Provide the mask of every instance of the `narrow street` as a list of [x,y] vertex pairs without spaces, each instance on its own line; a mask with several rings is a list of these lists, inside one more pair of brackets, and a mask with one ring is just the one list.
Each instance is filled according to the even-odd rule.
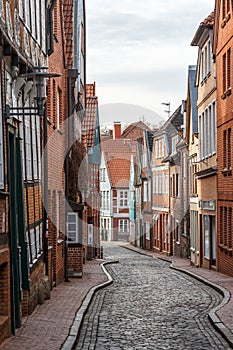
[[151,349],[193,350],[218,349],[226,350],[230,348],[226,341],[217,333],[208,320],[208,314],[209,310],[220,303],[221,297],[216,291],[188,276],[171,270],[167,262],[145,256],[113,244],[105,244],[104,249],[104,258],[108,260],[116,260],[120,262],[106,266],[114,281],[112,285],[97,292],[85,317],[81,331],[75,349],[118,350],[123,349],[132,350]]

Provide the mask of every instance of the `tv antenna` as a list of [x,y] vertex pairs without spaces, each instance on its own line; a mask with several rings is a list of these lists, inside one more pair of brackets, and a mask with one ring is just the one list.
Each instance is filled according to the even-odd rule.
[[166,112],[168,115],[168,119],[170,116],[170,102],[165,102],[160,104],[167,106],[167,109],[163,111]]

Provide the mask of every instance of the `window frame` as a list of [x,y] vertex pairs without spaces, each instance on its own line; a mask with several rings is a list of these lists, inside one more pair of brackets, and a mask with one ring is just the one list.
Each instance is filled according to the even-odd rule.
[[[73,244],[80,243],[79,237],[80,239],[79,230],[79,220],[78,213],[70,212],[67,215],[67,234],[68,244]],[[76,227],[73,230],[69,229],[69,225],[73,225]],[[73,217],[74,219],[74,221],[70,221],[69,223],[69,218],[70,218]],[[72,237],[70,234],[72,231]]]

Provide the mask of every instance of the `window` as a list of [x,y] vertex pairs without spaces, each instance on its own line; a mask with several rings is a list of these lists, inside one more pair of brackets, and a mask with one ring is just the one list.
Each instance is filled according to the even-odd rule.
[[28,231],[29,236],[29,240],[30,258],[30,264],[33,264],[37,258],[41,255],[42,247],[42,233],[43,227],[42,223],[33,228]]
[[31,29],[30,16],[31,11],[30,8],[30,1],[26,0],[24,0],[24,17],[25,23],[29,29],[30,27]]
[[[2,108],[1,101],[2,101],[0,97],[0,188],[4,189],[4,165],[3,148],[3,124],[2,117],[3,119],[2,112]],[[1,84],[0,86],[0,93],[1,91]],[[1,97],[1,92],[0,95]]]
[[207,78],[211,70],[211,45],[210,40],[209,40],[202,50],[201,59],[202,65],[201,63],[202,75],[202,81]]
[[178,142],[179,138],[178,134],[172,137],[172,153],[175,153],[176,151],[176,146]]
[[222,100],[231,94],[231,54],[231,49],[229,48],[226,53],[223,54],[222,61],[222,73],[223,89]]
[[206,210],[215,210],[216,208],[216,202],[215,200],[211,200],[205,201],[204,199],[203,204],[203,209]]
[[200,137],[199,138],[200,158],[203,159],[207,157],[211,156],[216,153],[216,108],[215,101],[207,107],[199,116],[199,133]]
[[143,198],[144,202],[147,202],[148,200],[148,182],[146,181],[144,181],[143,186]]
[[159,174],[154,174],[153,177],[154,182],[153,185],[153,193],[156,194],[160,195],[164,194],[168,194],[169,192],[169,175],[164,173],[157,173]]
[[106,191],[106,209],[109,210],[110,208],[110,197],[109,199],[110,195],[109,191]]
[[142,168],[146,168],[147,166],[147,154],[145,153],[143,153],[142,158]]
[[32,143],[33,161],[33,171],[34,179],[37,179],[38,177],[38,169],[37,156],[37,152],[36,131],[36,123],[35,116],[32,116],[31,122],[32,130]]
[[106,170],[107,169],[103,168],[101,169],[100,170],[100,181],[105,182],[106,180]]
[[32,180],[32,152],[31,148],[32,142],[31,143],[30,121],[28,116],[25,118],[24,119],[25,138],[25,148],[26,160],[26,164],[25,168],[27,176],[27,180]]
[[109,195],[110,197],[109,191],[101,191],[100,193],[101,199],[101,203],[100,205],[102,210],[106,210],[107,209],[108,211],[110,206],[109,201]]
[[31,10],[31,32],[34,38],[36,37],[36,15],[35,0],[31,0],[30,2],[31,2],[30,6]]
[[6,1],[6,21],[8,32],[8,36],[12,37],[13,33],[12,19],[11,14],[11,6],[9,2],[10,1]]
[[180,186],[179,175],[180,174],[176,173],[176,192],[175,190],[176,197],[179,197],[180,193]]
[[88,224],[88,244],[91,245],[93,244],[93,237],[94,229],[93,224]]
[[226,91],[226,52],[223,56],[222,68],[223,74],[223,93],[227,92]]
[[175,174],[173,174],[171,178],[171,191],[172,197],[179,197],[180,193],[180,187],[179,178],[179,174],[177,173]]
[[226,65],[227,71],[227,88],[229,89],[231,86],[231,50],[230,47],[227,51],[227,67]]
[[229,129],[223,131],[223,170],[222,172],[224,176],[229,175],[231,175],[232,165],[232,143],[232,135],[231,128],[227,128]]
[[41,0],[41,22],[42,24],[40,30],[41,28],[41,43],[42,49],[45,53],[46,51],[46,38],[45,27],[45,23],[46,9],[45,0]]
[[190,250],[193,252],[197,252],[198,250],[198,212],[196,211],[191,210],[190,213]]
[[[230,12],[230,0],[223,0],[222,3],[222,18],[224,21],[224,25],[229,18]],[[222,26],[223,28],[223,23]]]
[[119,206],[122,207],[127,207],[128,205],[128,191],[120,191],[119,194]]
[[146,222],[146,239],[149,240],[150,240],[150,223],[148,222]]
[[38,117],[36,117],[36,126],[37,148],[37,154],[38,160],[37,158],[38,166],[38,179],[41,180],[42,176],[42,167],[41,156],[42,158],[41,151],[41,119]]
[[210,259],[210,220],[209,215],[204,215],[204,257],[208,259]]
[[61,91],[58,87],[57,92],[57,108],[56,112],[57,116],[56,120],[57,118],[56,125],[57,129],[60,129],[60,122],[61,106]]
[[57,237],[58,241],[60,237],[60,229],[61,231],[60,222],[60,198],[61,200],[60,195],[60,194],[58,191],[57,195],[56,206],[56,221],[57,233]]
[[1,20],[3,21],[5,16],[4,11],[4,7],[3,0],[0,0],[0,12]]
[[169,192],[169,176],[167,173],[165,176],[165,194],[167,194],[168,196]]
[[67,231],[68,243],[80,243],[79,236],[78,219],[78,214],[74,213],[68,213],[67,222]]
[[191,164],[190,169],[190,191],[191,195],[196,195],[197,193],[197,181],[195,173],[198,171],[198,167],[197,164]]
[[211,136],[212,140],[212,152],[215,153],[216,151],[216,105],[215,100],[212,104],[212,110],[211,108],[212,114],[211,113],[212,117],[212,132]]
[[120,221],[119,219],[119,224],[118,228],[119,232],[123,233],[127,233],[128,231],[128,220],[126,219],[121,219]]
[[[41,31],[41,22],[40,20],[36,20],[36,33],[37,39],[40,45],[41,39],[41,35],[40,37]],[[35,1],[36,9],[36,18],[40,19],[41,17],[41,10],[39,1]]]
[[165,151],[164,148],[165,145],[164,138],[162,138],[160,139],[155,141],[155,147],[156,159],[158,159],[164,157],[165,152],[163,151]]
[[220,245],[224,246],[225,249],[232,249],[232,241],[233,237],[232,228],[232,208],[230,207],[220,206]]

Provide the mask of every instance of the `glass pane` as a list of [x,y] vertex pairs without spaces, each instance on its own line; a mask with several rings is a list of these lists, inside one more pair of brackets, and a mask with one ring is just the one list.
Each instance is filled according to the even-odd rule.
[[70,232],[71,231],[76,232],[76,224],[68,224],[68,231]]
[[76,223],[76,214],[68,214],[68,222],[71,223]]

